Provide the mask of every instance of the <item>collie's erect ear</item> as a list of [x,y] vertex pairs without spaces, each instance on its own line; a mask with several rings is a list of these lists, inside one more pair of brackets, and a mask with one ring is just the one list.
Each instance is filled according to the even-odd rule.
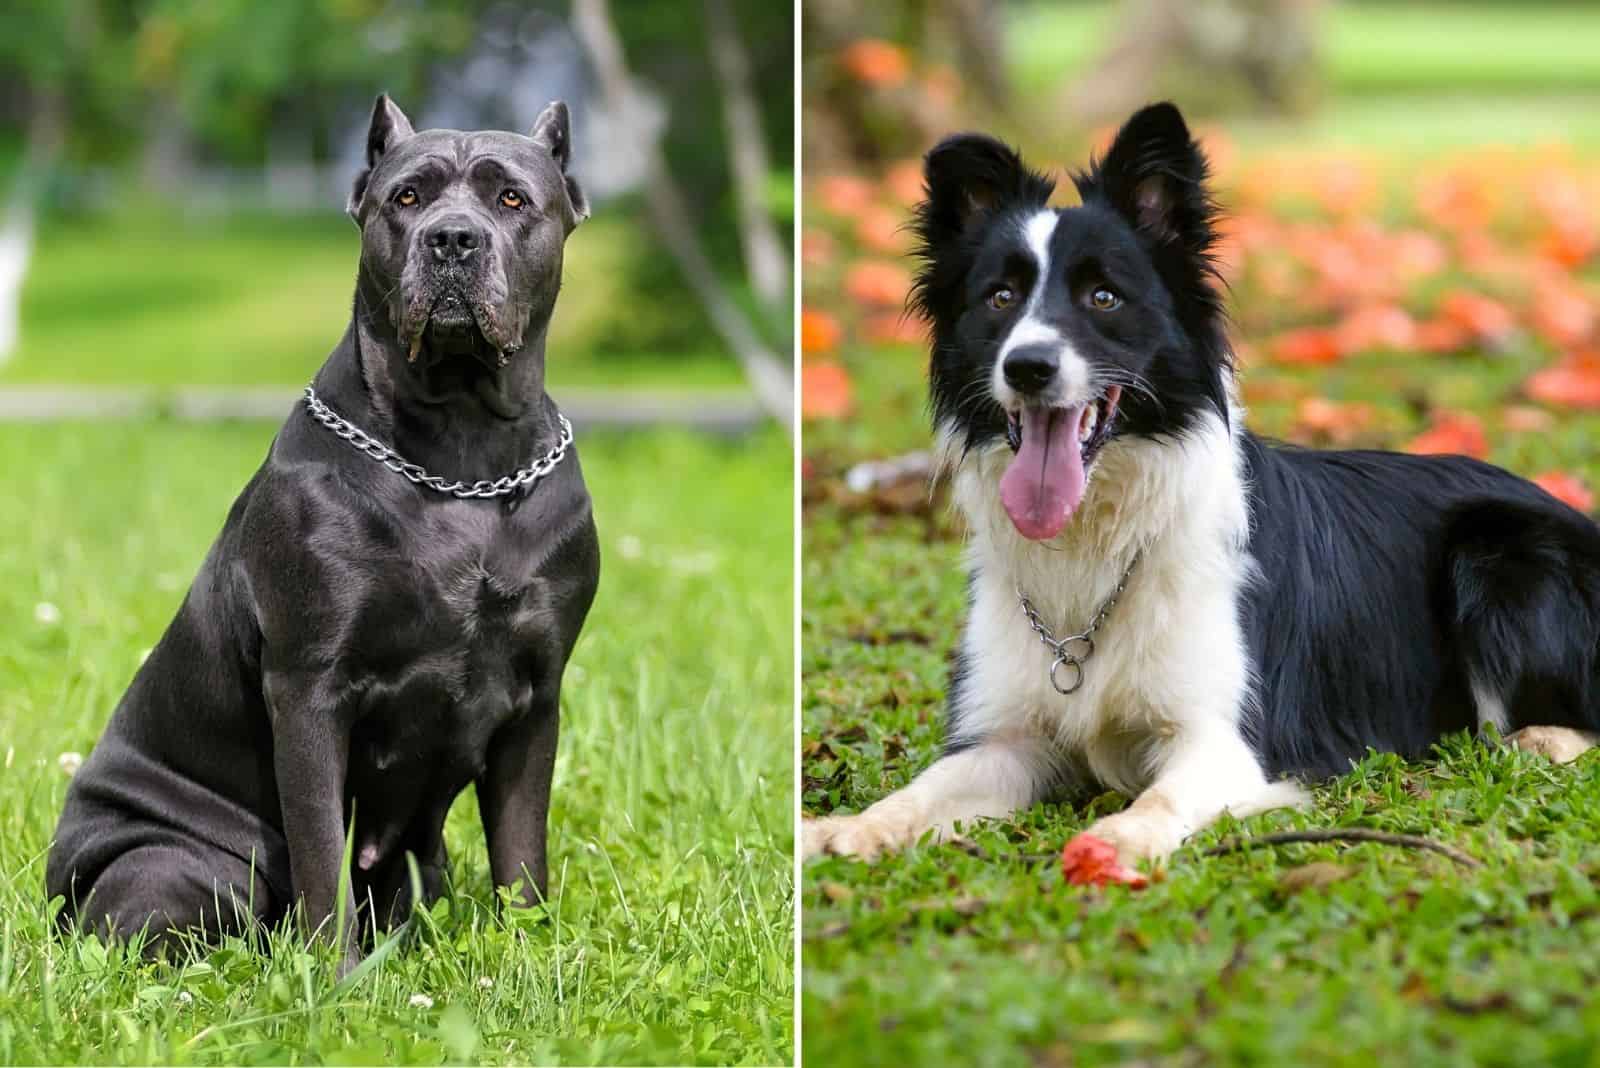
[[381,158],[402,141],[412,136],[414,131],[408,118],[386,93],[380,93],[375,101],[369,125],[365,155],[365,167],[355,178],[347,204],[347,214],[359,224],[358,213],[371,173]]
[[925,203],[919,208],[916,227],[927,246],[962,233],[974,216],[1012,206],[1044,206],[1053,191],[1054,183],[1027,168],[1014,150],[984,134],[960,134],[945,139],[929,152],[925,160]]
[[1167,101],[1142,108],[1123,125],[1104,159],[1075,181],[1085,201],[1097,193],[1158,246],[1176,240],[1192,253],[1204,253],[1210,247],[1215,208],[1205,184],[1209,167],[1202,151],[1192,137],[1178,109]]

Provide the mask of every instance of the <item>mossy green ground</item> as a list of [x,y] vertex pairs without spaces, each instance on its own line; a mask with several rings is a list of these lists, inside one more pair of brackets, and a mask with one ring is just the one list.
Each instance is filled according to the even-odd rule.
[[142,656],[165,628],[238,489],[261,460],[275,427],[134,422],[0,426],[0,516],[0,841],[0,1061],[8,1063],[788,1063],[793,1055],[791,451],[775,430],[732,442],[670,432],[582,436],[578,445],[595,503],[604,559],[601,589],[567,676],[551,823],[552,899],[544,909],[497,916],[474,798],[463,794],[446,825],[455,894],[413,923],[409,938],[355,986],[335,986],[331,962],[284,933],[266,957],[237,942],[185,965],[140,964],[93,941],[50,939],[43,861],[68,781],[60,754],[88,751]]

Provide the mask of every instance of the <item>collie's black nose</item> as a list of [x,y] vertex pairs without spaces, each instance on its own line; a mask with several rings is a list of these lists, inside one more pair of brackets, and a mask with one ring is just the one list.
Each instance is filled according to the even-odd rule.
[[1013,389],[1023,393],[1035,393],[1045,388],[1056,375],[1059,365],[1056,347],[1045,345],[1025,345],[1010,352],[1005,358],[1002,370],[1006,381]]

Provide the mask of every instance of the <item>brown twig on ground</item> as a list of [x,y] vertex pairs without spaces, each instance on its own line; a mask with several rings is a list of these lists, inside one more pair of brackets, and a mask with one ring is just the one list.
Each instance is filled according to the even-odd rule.
[[1482,867],[1482,861],[1449,845],[1421,836],[1375,830],[1368,828],[1328,828],[1296,831],[1276,832],[1248,838],[1230,839],[1202,852],[1202,856],[1216,856],[1258,848],[1289,843],[1317,843],[1337,841],[1364,842],[1392,845],[1435,852],[1469,868]]

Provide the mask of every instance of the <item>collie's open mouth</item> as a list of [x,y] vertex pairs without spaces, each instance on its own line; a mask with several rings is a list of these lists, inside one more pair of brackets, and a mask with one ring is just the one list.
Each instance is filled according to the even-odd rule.
[[1002,478],[1000,488],[1002,503],[1019,533],[1032,540],[1048,540],[1060,533],[1081,501],[1091,465],[1108,438],[1122,389],[1112,385],[1099,397],[1087,403],[1071,407],[1024,407],[1008,414],[1007,439],[1015,455]]

